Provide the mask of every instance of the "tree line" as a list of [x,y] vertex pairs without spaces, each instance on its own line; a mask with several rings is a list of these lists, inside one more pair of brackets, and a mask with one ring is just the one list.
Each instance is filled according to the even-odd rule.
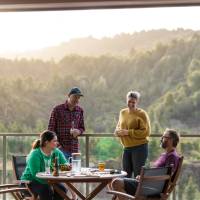
[[85,57],[78,55],[69,55],[65,57],[57,63],[53,61],[31,60],[26,59],[16,60],[0,59],[0,132],[22,132],[37,131],[43,128],[47,127],[49,115],[54,105],[65,101],[67,93],[70,87],[75,86],[79,86],[83,91],[85,97],[80,101],[85,111],[86,128],[88,132],[113,132],[118,118],[118,113],[120,109],[126,106],[126,93],[130,90],[138,90],[142,95],[140,106],[148,111],[151,119],[153,131],[158,132],[166,127],[175,127],[182,131],[199,131],[200,93],[199,87],[200,81],[200,60],[199,56],[200,46],[200,35],[194,35],[191,40],[176,39],[171,41],[168,45],[158,44],[150,50],[142,52],[138,52],[128,57],[104,55],[97,57]]

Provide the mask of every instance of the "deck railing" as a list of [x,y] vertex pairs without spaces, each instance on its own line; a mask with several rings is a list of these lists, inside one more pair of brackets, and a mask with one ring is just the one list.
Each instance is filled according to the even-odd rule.
[[[21,137],[19,136],[27,137],[36,136],[34,137],[39,137],[39,134],[31,133],[0,133],[0,137],[2,137],[2,144],[3,150],[2,148],[3,161],[2,166],[3,172],[2,176],[3,180],[2,179],[3,184],[6,183],[6,177],[7,169],[6,165],[7,161],[7,138],[10,137]],[[101,137],[99,138],[108,137],[114,137],[114,135],[110,133],[92,134],[87,134],[87,133],[80,136],[85,138],[85,163],[86,167],[88,167],[90,162],[89,151],[90,153],[90,146],[89,144],[90,138]],[[196,134],[190,134],[192,135],[186,134],[182,134],[181,137],[188,138],[200,138],[200,135]],[[151,134],[151,137],[161,137],[161,135],[159,134]],[[172,198],[174,200],[176,199],[175,195],[173,195]]]

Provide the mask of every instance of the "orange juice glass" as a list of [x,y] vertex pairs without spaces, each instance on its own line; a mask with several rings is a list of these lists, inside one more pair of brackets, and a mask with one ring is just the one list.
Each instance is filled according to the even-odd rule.
[[105,167],[105,163],[103,162],[99,162],[98,165],[98,170],[100,171],[104,171]]

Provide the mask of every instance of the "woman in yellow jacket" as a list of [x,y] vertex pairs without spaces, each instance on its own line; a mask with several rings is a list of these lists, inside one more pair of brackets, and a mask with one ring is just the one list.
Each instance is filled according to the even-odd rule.
[[134,173],[134,177],[136,177],[140,172],[142,166],[144,165],[148,155],[148,137],[150,134],[150,121],[147,113],[142,109],[137,107],[140,97],[140,93],[136,91],[131,91],[127,93],[127,105],[128,107],[121,110],[119,116],[119,120],[115,131],[115,135],[120,138],[122,144],[124,148],[123,157],[123,170],[127,172],[127,177],[132,177],[132,173]]

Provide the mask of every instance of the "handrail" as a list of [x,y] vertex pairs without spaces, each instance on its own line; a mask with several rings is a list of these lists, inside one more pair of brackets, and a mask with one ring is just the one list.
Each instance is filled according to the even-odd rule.
[[[86,136],[93,137],[115,137],[113,133],[84,133],[84,134],[80,136],[82,137],[88,137]],[[39,134],[37,133],[0,133],[0,136],[39,136]],[[184,132],[180,134],[180,137],[200,137],[200,134],[192,134],[184,133]],[[159,134],[151,134],[150,137],[160,137],[163,135]]]

